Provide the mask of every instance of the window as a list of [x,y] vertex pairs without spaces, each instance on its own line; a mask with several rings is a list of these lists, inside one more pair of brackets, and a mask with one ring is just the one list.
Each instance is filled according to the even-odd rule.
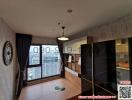
[[41,67],[31,67],[33,68],[28,68],[28,80],[32,80],[36,79],[41,78]]
[[42,75],[43,77],[52,76],[58,74],[60,74],[60,57],[58,49],[58,46],[43,45],[42,46],[42,71],[43,69]]
[[40,64],[40,46],[32,46],[30,47],[29,56],[29,65],[35,65]]
[[54,45],[32,45],[30,46],[29,55],[29,66],[27,70],[28,81],[38,79],[47,77],[51,76],[58,75],[60,74],[61,66],[60,68],[61,64],[61,60],[58,48],[58,46]]

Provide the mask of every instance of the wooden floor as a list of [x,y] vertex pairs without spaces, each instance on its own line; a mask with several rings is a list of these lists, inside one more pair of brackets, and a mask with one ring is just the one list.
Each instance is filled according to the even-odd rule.
[[[20,96],[19,100],[66,100],[77,95],[81,93],[80,86],[78,86],[78,87],[73,84],[69,81],[65,79],[59,79],[51,81],[43,83],[42,83],[35,85],[30,86],[23,89]],[[64,91],[56,90],[55,89],[56,86],[60,86],[65,87],[65,90]]]

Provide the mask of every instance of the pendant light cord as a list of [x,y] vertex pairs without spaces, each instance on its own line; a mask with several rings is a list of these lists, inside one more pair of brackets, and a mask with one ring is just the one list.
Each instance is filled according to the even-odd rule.
[[64,32],[65,26],[62,26],[63,33],[62,36],[64,36]]

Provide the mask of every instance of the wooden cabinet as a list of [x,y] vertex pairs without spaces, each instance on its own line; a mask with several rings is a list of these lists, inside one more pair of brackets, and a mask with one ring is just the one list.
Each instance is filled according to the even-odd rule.
[[[82,45],[81,48],[81,57],[82,61],[81,65],[82,83],[82,92],[87,93],[87,95],[90,95],[93,91],[92,81],[93,83],[94,81],[94,90],[96,95],[101,95],[97,93],[99,93],[100,90],[100,94],[102,91],[102,94],[106,92],[105,90],[107,90],[113,93],[114,92],[116,96],[117,91],[116,93],[117,86],[116,79],[116,67],[115,50],[115,41],[108,41],[106,42],[101,42],[92,44],[94,45],[88,44]],[[106,93],[107,96],[110,93]],[[92,74],[93,72],[93,76]],[[88,87],[89,86],[91,87]]]
[[121,81],[125,80],[130,81],[130,76],[131,78],[130,73],[130,68],[131,62],[129,58],[131,58],[131,53],[132,51],[130,49],[132,45],[130,45],[131,43],[131,38],[127,38],[129,39],[122,39],[116,40],[116,62],[117,76],[117,82],[119,85],[120,81]]
[[80,54],[64,54],[64,59],[65,57],[64,63],[65,61],[65,67],[67,67],[76,72],[80,74],[81,74],[81,65],[79,63],[80,58]]
[[[101,42],[90,44],[85,44],[81,46],[81,71],[82,79],[81,77],[82,85],[82,92],[86,94],[83,95],[90,95],[92,92],[92,80],[94,83],[94,87],[95,95],[100,95],[105,93],[108,95],[109,93],[104,90],[107,90],[115,94],[117,94],[117,84],[124,80],[131,81],[131,85],[132,83],[132,38],[128,38],[126,39],[114,40]],[[93,72],[93,76],[92,78],[92,74]],[[103,88],[105,89],[102,89]]]

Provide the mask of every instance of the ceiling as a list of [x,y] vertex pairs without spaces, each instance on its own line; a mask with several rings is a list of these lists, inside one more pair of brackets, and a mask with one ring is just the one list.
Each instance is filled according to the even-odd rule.
[[[39,36],[48,37],[54,38],[60,36],[62,33],[61,26],[64,25],[66,26],[65,33],[68,36],[82,31],[83,30],[105,23],[131,13],[132,11],[132,0],[0,0],[0,17],[2,17],[11,28],[16,32],[20,33],[31,34],[35,36]],[[67,10],[72,8],[73,12],[68,14]],[[58,22],[60,22],[60,25],[58,25]]]

